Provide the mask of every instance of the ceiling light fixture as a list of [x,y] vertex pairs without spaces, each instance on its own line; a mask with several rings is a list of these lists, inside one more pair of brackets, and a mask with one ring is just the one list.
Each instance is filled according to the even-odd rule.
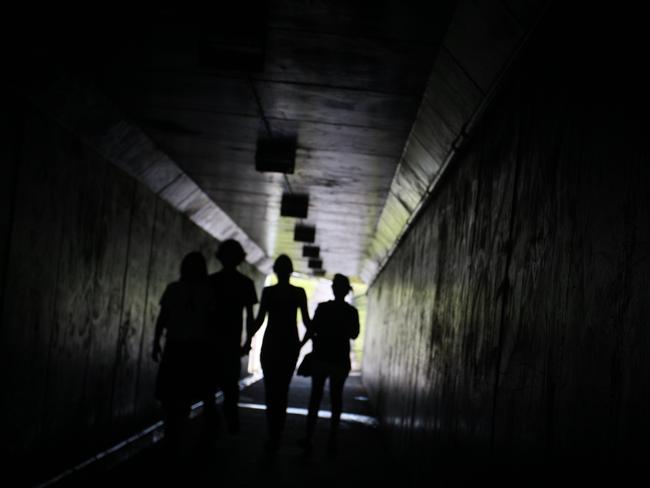
[[255,157],[256,170],[259,172],[275,172],[289,174],[293,174],[295,167],[296,140],[292,138],[264,138],[258,140]]
[[305,194],[298,194],[286,193],[282,195],[281,208],[281,216],[303,218],[307,218],[308,212],[309,196]]
[[294,240],[300,242],[307,242],[309,243],[314,242],[316,229],[312,226],[301,224],[297,224],[294,228]]
[[305,245],[304,247],[303,245],[302,255],[303,257],[312,258],[319,258],[320,256],[320,248],[317,246],[313,246]]
[[323,261],[320,259],[310,259],[308,262],[308,267],[312,269],[322,269]]

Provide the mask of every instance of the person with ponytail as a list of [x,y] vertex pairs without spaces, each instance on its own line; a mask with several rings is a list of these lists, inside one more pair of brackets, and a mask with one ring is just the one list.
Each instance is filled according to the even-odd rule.
[[269,452],[274,452],[279,447],[286,418],[289,387],[295,368],[301,346],[297,324],[297,313],[300,309],[303,324],[308,327],[310,323],[306,294],[303,288],[293,286],[290,282],[293,266],[290,258],[284,254],[276,259],[273,268],[279,283],[263,288],[259,311],[248,337],[251,338],[261,326],[268,314],[268,321],[262,344],[260,359],[264,377],[268,436],[266,447]]

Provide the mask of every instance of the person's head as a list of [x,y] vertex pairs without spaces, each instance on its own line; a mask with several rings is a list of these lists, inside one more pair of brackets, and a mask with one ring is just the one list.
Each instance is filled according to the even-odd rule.
[[334,277],[332,283],[332,288],[334,295],[336,299],[344,299],[351,289],[349,280],[346,276],[337,273]]
[[279,281],[288,281],[290,276],[293,271],[293,267],[291,259],[286,255],[282,255],[278,256],[275,261],[273,266],[273,270],[277,276]]
[[227,239],[221,243],[216,253],[216,256],[222,264],[224,268],[235,268],[244,261],[246,254],[240,243],[233,239]]
[[183,259],[181,264],[180,277],[181,281],[196,282],[204,279],[207,275],[207,265],[204,256],[199,252],[195,251],[187,254]]

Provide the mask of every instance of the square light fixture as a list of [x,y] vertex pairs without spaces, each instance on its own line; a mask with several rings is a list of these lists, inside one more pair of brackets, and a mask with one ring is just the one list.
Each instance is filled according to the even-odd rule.
[[312,258],[319,258],[320,256],[320,248],[317,246],[313,246],[305,245],[304,247],[303,245],[302,255],[303,257]]
[[323,261],[320,259],[310,259],[308,262],[308,267],[312,269],[322,269]]
[[297,224],[294,228],[294,240],[300,242],[310,242],[308,243],[314,242],[316,229],[312,226],[301,224]]
[[305,194],[296,194],[286,193],[282,195],[281,208],[281,216],[303,218],[307,218],[308,210],[309,196]]
[[296,140],[292,138],[264,138],[258,140],[255,157],[256,169],[259,172],[275,172],[293,174],[295,167]]

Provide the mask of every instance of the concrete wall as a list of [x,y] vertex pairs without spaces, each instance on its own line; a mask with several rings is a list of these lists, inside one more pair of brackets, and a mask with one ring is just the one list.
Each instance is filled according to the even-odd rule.
[[[21,99],[3,113],[2,147],[3,169],[10,177],[2,179],[2,325],[0,331],[0,374],[3,387],[0,419],[3,457],[18,466],[30,465],[29,477],[54,473],[80,461],[160,418],[159,406],[152,396],[157,366],[150,358],[154,324],[159,310],[158,302],[166,284],[178,278],[181,258],[189,251],[200,250],[207,258],[212,272],[218,266],[213,255],[218,242],[143,186],[101,157]],[[246,264],[244,271],[261,285],[261,276]]]
[[424,210],[369,291],[363,376],[395,450],[406,464],[404,477],[436,476],[454,453],[464,453],[455,475],[472,470],[479,460],[504,459],[503,478],[518,463],[581,458],[604,461],[603,467],[630,455],[648,453],[643,446],[650,432],[650,328],[650,154],[648,150],[647,97],[634,39],[601,35],[608,22],[590,24],[593,19],[558,15],[544,21],[468,142],[441,181]]

